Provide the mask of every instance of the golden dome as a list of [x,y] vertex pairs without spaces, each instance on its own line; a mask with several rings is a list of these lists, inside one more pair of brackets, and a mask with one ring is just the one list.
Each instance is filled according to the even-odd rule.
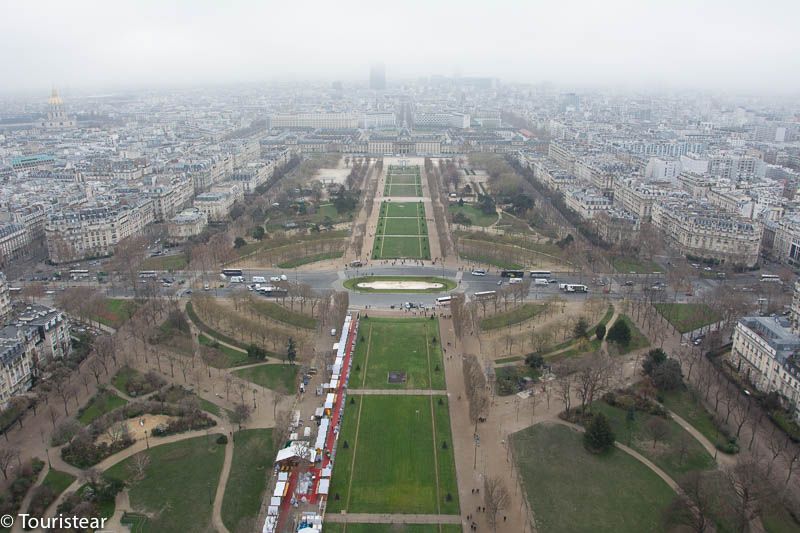
[[49,105],[54,106],[62,105],[64,103],[58,94],[57,88],[53,87],[51,95],[49,99],[48,100]]

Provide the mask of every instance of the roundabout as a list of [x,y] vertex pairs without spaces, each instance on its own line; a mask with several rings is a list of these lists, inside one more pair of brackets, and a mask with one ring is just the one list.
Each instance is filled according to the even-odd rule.
[[343,285],[346,289],[360,292],[383,293],[435,293],[448,291],[456,288],[456,283],[450,279],[439,277],[417,276],[363,276],[346,280]]

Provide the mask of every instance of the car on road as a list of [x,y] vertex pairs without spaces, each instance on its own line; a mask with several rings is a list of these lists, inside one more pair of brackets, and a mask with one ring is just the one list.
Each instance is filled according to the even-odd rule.
[[497,283],[498,286],[502,285],[502,280],[498,280]]
[[485,276],[486,274],[486,270],[484,269],[473,269],[470,273],[474,276]]
[[634,284],[634,282],[630,280],[629,280],[625,282],[625,286],[633,286]]
[[203,287],[203,288],[205,291],[209,291],[211,288],[209,284],[207,283],[205,283]]

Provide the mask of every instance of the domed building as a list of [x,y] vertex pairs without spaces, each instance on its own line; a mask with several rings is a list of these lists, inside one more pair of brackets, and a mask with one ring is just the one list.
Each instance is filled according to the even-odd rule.
[[76,126],[76,121],[74,117],[69,117],[64,108],[63,100],[59,95],[57,90],[54,86],[48,102],[50,108],[47,114],[47,118],[39,123],[39,126],[46,129],[53,129],[72,128]]

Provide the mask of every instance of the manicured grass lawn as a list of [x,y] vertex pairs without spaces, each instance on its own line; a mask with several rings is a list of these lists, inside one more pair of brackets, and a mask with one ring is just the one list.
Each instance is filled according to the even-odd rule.
[[469,253],[459,252],[459,257],[463,260],[473,262],[479,264],[493,266],[502,269],[516,270],[525,268],[523,266],[517,263],[504,261],[499,259],[487,256],[477,255]]
[[270,301],[254,301],[252,304],[253,309],[258,313],[263,315],[273,320],[287,324],[295,327],[307,329],[315,329],[317,325],[317,320],[309,316],[290,309],[286,307]]
[[593,411],[605,414],[609,420],[616,436],[616,440],[633,448],[652,461],[677,481],[691,471],[712,469],[715,465],[713,457],[706,452],[702,445],[675,422],[669,419],[662,419],[668,426],[668,435],[654,444],[647,428],[648,421],[656,417],[643,412],[637,411],[633,423],[628,423],[626,419],[627,412],[622,409],[608,405],[604,402],[600,401],[593,404]]
[[[358,435],[355,435],[355,424],[344,424],[340,437],[331,498],[328,504],[329,511],[336,512],[346,508],[348,512],[389,513],[455,514],[459,511],[455,500],[444,505],[445,492],[440,491],[441,501],[437,499],[430,397],[412,396],[365,396],[360,398],[361,408]],[[347,405],[345,418],[357,418],[359,414],[358,403]],[[453,461],[451,448],[438,453],[439,462]],[[355,452],[355,464],[352,472],[340,467],[351,463]],[[352,476],[348,507],[347,498],[348,474]],[[440,473],[455,467],[441,464]],[[443,478],[447,483],[454,483],[447,473]],[[447,410],[445,406],[434,405],[435,409]],[[348,441],[348,447],[344,448],[344,440]]]
[[381,208],[381,216],[388,217],[424,217],[424,208],[421,203],[405,202],[383,202]]
[[[620,355],[623,355],[638,349],[644,348],[650,345],[649,341],[645,335],[640,332],[632,320],[627,315],[621,314],[617,316],[617,321],[621,320],[627,323],[630,329],[631,334],[631,338],[629,342],[626,346],[617,345],[620,349]],[[609,330],[614,324],[606,329]]]
[[495,360],[494,362],[496,365],[521,361],[524,359],[523,356],[511,356],[507,357],[501,358]]
[[[776,502],[776,506],[770,506],[762,511],[761,519],[764,529],[767,533],[791,533],[800,531],[800,523],[794,519],[790,513]],[[347,530],[350,531],[350,525]]]
[[659,265],[652,261],[643,261],[636,258],[626,257],[613,257],[611,260],[613,266],[617,272],[624,273],[628,273],[633,272],[639,274],[645,274],[662,271],[662,269]]
[[284,393],[288,393],[293,391],[295,386],[295,382],[299,367],[297,365],[283,364],[267,364],[233,371],[232,372],[241,378],[269,389]]
[[[216,340],[201,333],[198,337],[199,343],[208,346],[212,347],[224,355],[222,359],[209,361],[209,365],[218,368],[228,368],[261,362],[261,360],[250,358],[245,351],[220,344]],[[269,355],[275,357],[273,353]]]
[[134,458],[129,458],[113,466],[106,472],[107,476],[128,481],[130,501],[135,510],[158,514],[148,520],[148,530],[162,532],[204,531],[210,528],[212,504],[224,458],[224,447],[216,444],[216,433],[207,437],[203,436],[154,447],[140,453],[148,454],[152,458],[142,481],[131,480],[127,466]]
[[275,457],[275,451],[272,442],[272,429],[252,429],[237,432],[234,436],[234,451],[230,474],[226,485],[221,512],[223,521],[229,531],[239,531],[239,524],[244,520],[258,516],[265,489],[272,476],[273,464]]
[[420,218],[384,218],[382,221],[383,226],[378,230],[381,235],[398,235],[402,236],[411,235],[418,235],[425,234],[424,227],[424,223],[420,224]]
[[283,262],[276,265],[280,268],[288,269],[298,267],[304,265],[327,260],[341,258],[344,254],[344,252],[331,252],[327,253],[322,253]]
[[526,303],[515,309],[497,314],[480,320],[481,329],[485,331],[500,328],[507,327],[531,319],[544,309],[544,305]]
[[[462,529],[460,525],[450,524],[445,524],[441,525],[441,531],[439,525],[431,524],[368,524],[348,523],[346,529],[347,533],[441,533],[461,533]],[[325,533],[341,533],[345,531],[344,524],[326,522],[324,527]]]
[[[453,289],[457,286],[454,281],[446,278],[423,276],[365,276],[348,279],[342,284],[346,289],[362,292],[393,293],[432,293],[449,291]],[[399,289],[393,290],[375,289],[367,287],[359,287],[358,283],[371,282],[376,281],[413,281],[435,283],[440,283],[445,286],[441,288],[420,290],[409,290]]]
[[718,443],[724,444],[726,440],[724,436],[716,427],[710,414],[703,406],[699,398],[694,395],[692,391],[684,388],[679,390],[664,392],[662,394],[664,406],[685,420],[706,437],[710,441],[715,445]]
[[54,493],[57,496],[65,490],[75,481],[76,477],[71,474],[57,470],[51,468],[46,475],[42,483],[43,486],[48,486]]
[[385,194],[386,196],[407,197],[417,197],[422,196],[422,190],[421,186],[410,184],[400,184],[394,183],[390,185],[387,185]]
[[469,204],[465,204],[461,206],[457,203],[453,203],[448,205],[448,211],[453,215],[460,213],[466,216],[471,220],[473,225],[477,226],[486,227],[490,226],[498,220],[497,214],[486,214],[482,211],[474,206]]
[[[616,448],[601,456],[588,453],[583,446],[580,434],[564,426],[539,424],[514,434],[511,438],[515,457],[537,524],[538,531],[632,533],[662,531],[661,512],[674,496],[673,491],[654,473],[635,459]],[[507,489],[513,490],[509,480]]]
[[147,258],[142,264],[141,269],[144,270],[169,271],[177,271],[185,269],[187,265],[186,255],[180,252],[179,254]]
[[120,368],[111,381],[112,385],[118,390],[124,393],[127,393],[127,385],[132,379],[143,376],[138,370],[125,366]]
[[388,237],[376,237],[373,258],[382,259],[408,258],[413,259],[430,259],[430,253],[427,237],[404,237],[390,236]]
[[674,326],[679,332],[684,333],[692,331],[704,326],[717,322],[721,319],[720,315],[704,303],[658,303],[653,305],[664,318]]
[[434,413],[435,431],[435,436],[434,440],[437,458],[441,512],[445,514],[457,514],[459,510],[458,488],[449,415],[448,402],[446,395],[430,397]]
[[92,319],[97,321],[104,325],[117,329],[134,314],[138,306],[134,300],[106,298],[101,300],[101,304],[95,316],[92,316]]
[[218,339],[245,351],[247,350],[247,345],[220,332],[215,330],[203,322],[198,315],[194,312],[193,307],[191,302],[187,302],[186,307],[186,313],[192,323],[202,331],[206,333],[207,336]]
[[84,425],[88,425],[97,418],[119,407],[126,405],[129,402],[110,391],[100,392],[91,398],[78,417],[78,421]]
[[[389,318],[369,318],[361,321],[349,386],[353,388],[382,389],[428,389],[441,390],[446,389],[438,325],[438,321],[425,318],[399,319]],[[404,372],[406,376],[405,383],[390,384],[387,379],[390,371]],[[432,342],[433,336],[437,339],[437,343]]]

